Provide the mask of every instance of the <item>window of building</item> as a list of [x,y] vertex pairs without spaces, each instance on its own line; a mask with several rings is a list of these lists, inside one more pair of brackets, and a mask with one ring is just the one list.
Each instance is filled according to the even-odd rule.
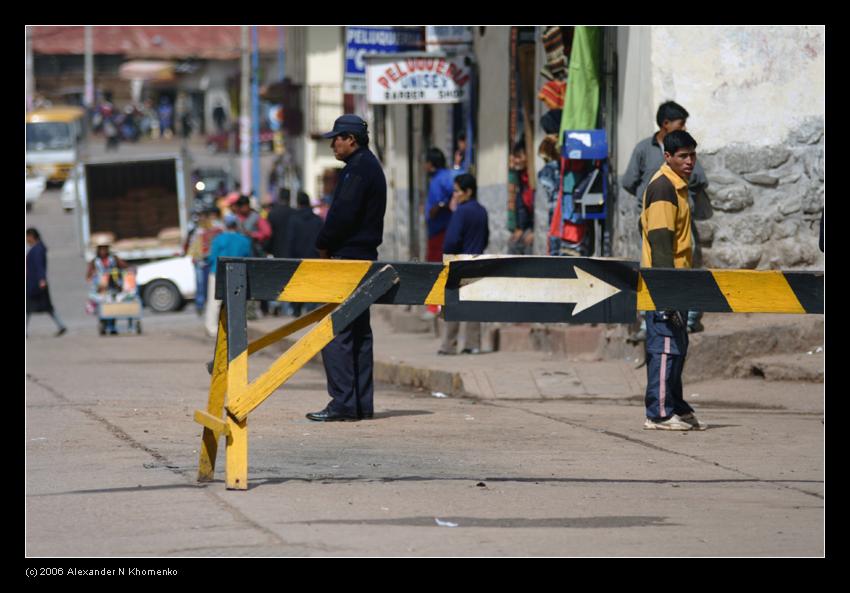
[[342,89],[341,85],[322,84],[320,85],[311,85],[307,87],[308,121],[308,131],[312,138],[317,138],[332,129],[334,122],[344,110]]

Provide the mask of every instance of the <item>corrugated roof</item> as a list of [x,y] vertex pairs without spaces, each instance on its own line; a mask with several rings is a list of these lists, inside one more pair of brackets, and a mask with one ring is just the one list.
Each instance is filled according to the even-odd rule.
[[[158,58],[162,59],[193,58],[230,60],[239,58],[241,54],[241,26],[106,26],[94,25],[93,29],[94,54],[116,54],[134,58]],[[84,51],[84,26],[32,26],[33,53],[37,54],[60,55],[82,55]],[[273,53],[278,50],[279,38],[279,28],[274,26],[259,26],[258,30],[261,53]]]

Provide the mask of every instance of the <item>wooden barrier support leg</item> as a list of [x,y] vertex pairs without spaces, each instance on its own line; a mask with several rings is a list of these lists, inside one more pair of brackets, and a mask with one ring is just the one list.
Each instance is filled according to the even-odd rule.
[[226,438],[226,466],[225,470],[226,480],[226,488],[232,490],[247,490],[248,484],[248,438],[247,419],[238,422],[228,413],[227,420],[229,434]]
[[[225,301],[227,309],[227,403],[240,397],[248,385],[248,349],[246,309],[247,303],[247,276],[245,264],[226,263],[226,272]],[[228,414],[227,423],[230,433],[226,440],[225,482],[228,489],[247,489],[248,436],[246,419],[236,420]]]
[[227,313],[227,320],[228,401],[239,396],[248,385],[247,362],[248,351],[247,324],[247,282],[246,267],[245,263],[237,264],[227,263],[225,279],[225,301]]
[[[217,337],[207,410],[207,413],[219,419],[223,418],[224,412],[225,397],[227,386],[227,320],[226,307],[222,307],[219,319]],[[214,471],[217,454],[219,434],[208,427],[204,427],[200,452],[198,478],[198,482],[208,482],[214,480]]]

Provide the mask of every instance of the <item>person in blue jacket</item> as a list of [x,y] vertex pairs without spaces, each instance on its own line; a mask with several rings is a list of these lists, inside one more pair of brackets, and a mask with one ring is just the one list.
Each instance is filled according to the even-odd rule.
[[205,325],[208,336],[213,337],[217,336],[218,323],[221,306],[221,301],[215,298],[215,282],[217,270],[217,261],[219,257],[253,257],[253,244],[251,238],[239,232],[239,220],[235,214],[229,214],[224,217],[225,232],[218,235],[212,241],[207,259],[210,269],[206,307]]
[[[452,216],[450,205],[453,193],[453,180],[461,171],[447,168],[446,157],[439,148],[432,147],[426,152],[425,169],[430,178],[425,210],[426,223],[428,239],[427,243],[426,262],[442,262],[443,248],[445,234]],[[439,311],[439,307],[435,305],[428,305],[423,319],[434,319]]]
[[[489,243],[489,226],[487,210],[477,201],[477,185],[475,177],[470,174],[461,174],[454,179],[454,192],[452,198],[458,205],[452,216],[447,229],[443,250],[445,254],[465,254],[478,255],[483,253]],[[481,341],[481,322],[467,322],[463,353],[476,354],[480,353]],[[438,354],[450,355],[456,353],[460,322],[446,322],[446,332]]]

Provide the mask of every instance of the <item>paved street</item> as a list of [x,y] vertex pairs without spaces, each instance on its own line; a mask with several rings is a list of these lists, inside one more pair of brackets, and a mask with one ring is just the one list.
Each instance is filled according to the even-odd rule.
[[[131,556],[310,555],[818,555],[823,552],[823,428],[819,412],[711,409],[712,430],[701,433],[648,433],[640,430],[642,408],[636,403],[533,401],[477,402],[380,387],[375,421],[347,424],[311,424],[302,415],[325,404],[323,374],[307,368],[251,416],[250,491],[225,491],[220,464],[216,482],[200,487],[194,483],[200,431],[190,416],[206,401],[204,360],[209,357],[210,345],[189,329],[161,328],[140,337],[100,338],[92,334],[30,339],[27,364],[27,553],[33,555]],[[439,527],[437,519],[459,527]],[[817,399],[817,387],[804,390]],[[261,356],[253,367],[270,361]]]
[[[250,416],[249,491],[226,491],[220,457],[215,482],[199,486],[195,480],[201,429],[191,415],[205,406],[209,379],[205,367],[213,349],[191,307],[173,314],[145,314],[143,336],[98,337],[95,318],[85,315],[84,261],[75,249],[72,216],[61,213],[58,189],[46,193],[27,217],[27,226],[38,227],[49,249],[48,275],[55,304],[70,330],[58,339],[49,316],[35,315],[26,345],[26,555],[31,556],[694,556],[819,556],[824,554],[824,458],[823,383],[749,381],[701,383],[700,393],[725,390],[717,402],[700,413],[713,427],[705,432],[675,433],[642,431],[643,402],[632,393],[592,393],[565,399],[463,399],[381,385],[376,392],[376,418],[370,422],[311,424],[303,414],[323,408],[327,399],[322,370],[308,365]],[[250,375],[255,378],[273,358],[262,353],[251,359]]]

